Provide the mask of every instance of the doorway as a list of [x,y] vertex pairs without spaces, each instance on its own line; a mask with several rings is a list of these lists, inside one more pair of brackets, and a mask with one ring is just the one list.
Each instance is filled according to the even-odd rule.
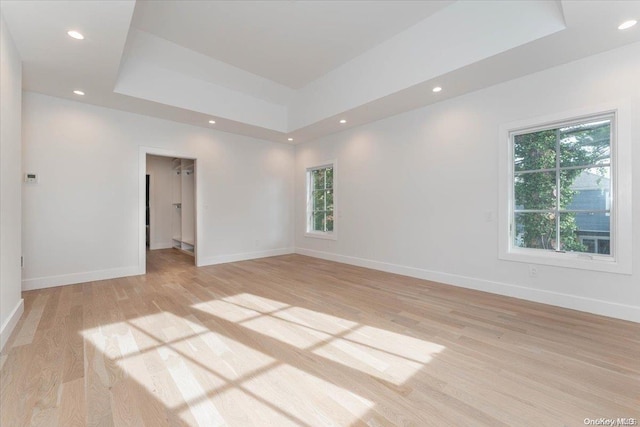
[[197,265],[197,214],[196,191],[197,159],[166,152],[162,150],[154,150],[141,148],[141,223],[143,230],[141,237],[140,274],[145,274],[147,269],[147,251],[165,250],[170,252],[175,251],[192,256],[193,264]]

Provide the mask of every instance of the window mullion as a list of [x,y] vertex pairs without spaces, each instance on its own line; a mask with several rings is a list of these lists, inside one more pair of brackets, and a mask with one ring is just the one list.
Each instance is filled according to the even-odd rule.
[[[560,166],[560,170],[569,170],[582,169],[603,168],[609,167],[612,165],[609,163],[605,163],[599,164],[595,163],[593,164],[589,164],[574,166]],[[514,171],[514,175],[517,176],[535,173],[546,172],[555,172],[557,168],[552,168],[542,169],[524,170]]]
[[[327,207],[327,193],[326,189],[324,190],[323,191],[323,209],[326,213]],[[326,184],[325,182],[325,186],[326,188]],[[326,175],[325,178],[326,180]]]
[[566,166],[559,168],[562,170],[567,170],[586,169],[603,168],[607,168],[611,167],[610,163],[605,163],[607,164],[592,164],[573,166]]
[[554,172],[556,171],[556,167],[553,168],[543,169],[523,170],[521,171],[514,171],[514,175],[523,175],[532,173],[549,172]]
[[550,213],[555,214],[556,210],[554,209],[514,209],[514,213]]
[[308,191],[307,200],[307,223],[306,230],[313,230],[313,189],[314,191],[313,182],[313,172],[308,170],[307,175],[307,187]]
[[559,127],[556,131],[556,205],[555,209],[556,229],[556,251],[560,251],[562,247],[561,234],[560,216],[561,198],[561,173],[560,166],[561,162],[560,133]]
[[327,211],[326,213],[327,207],[327,172],[328,168],[323,169],[323,192],[322,190],[323,197],[322,195],[323,201],[323,210],[322,215],[323,219],[322,224],[322,230],[323,232],[327,232]]

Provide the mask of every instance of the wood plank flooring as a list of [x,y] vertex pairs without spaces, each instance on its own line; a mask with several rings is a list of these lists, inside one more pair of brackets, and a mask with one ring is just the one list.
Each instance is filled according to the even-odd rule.
[[640,325],[632,323],[310,258],[291,255],[199,268],[192,266],[193,258],[173,250],[148,251],[148,275],[25,292],[25,313],[0,358],[0,426],[349,426],[583,426],[585,418],[640,418]]

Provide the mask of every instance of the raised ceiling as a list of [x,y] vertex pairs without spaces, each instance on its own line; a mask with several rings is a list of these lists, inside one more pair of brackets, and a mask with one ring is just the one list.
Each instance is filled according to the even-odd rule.
[[256,2],[234,1],[137,1],[133,27],[197,52],[297,90],[358,55],[437,12],[454,1],[266,1]]
[[[636,1],[296,1],[36,1],[1,1],[0,8],[23,60],[23,87],[27,90],[279,142],[308,140],[465,93],[640,40],[640,25],[621,32],[617,27],[623,20],[640,18],[640,2]],[[85,41],[72,40],[65,33],[74,28],[85,34]],[[79,88],[87,94],[81,98],[71,92]],[[436,94],[430,90],[437,85],[444,89]],[[345,125],[338,124],[340,117],[349,119]]]

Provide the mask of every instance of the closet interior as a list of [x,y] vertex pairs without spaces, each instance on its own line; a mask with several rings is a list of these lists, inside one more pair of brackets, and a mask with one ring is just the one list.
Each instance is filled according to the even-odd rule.
[[149,219],[149,250],[174,248],[190,255],[195,255],[197,246],[195,224],[196,220],[195,185],[196,161],[192,159],[177,158],[151,155],[147,155],[147,173],[150,179],[149,196]]

